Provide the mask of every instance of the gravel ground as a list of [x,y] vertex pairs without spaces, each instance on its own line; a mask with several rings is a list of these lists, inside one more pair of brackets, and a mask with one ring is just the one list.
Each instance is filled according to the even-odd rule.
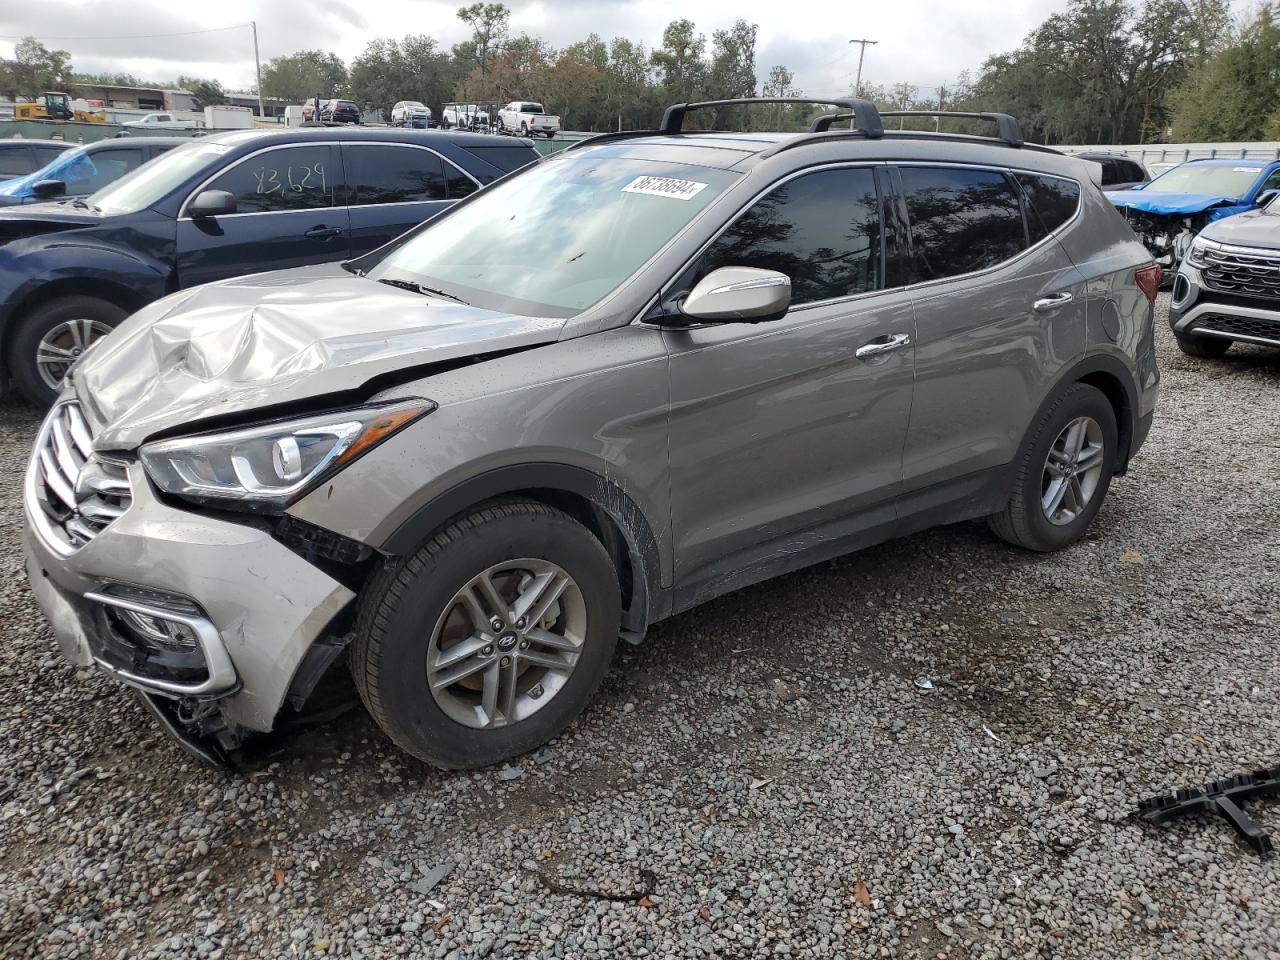
[[[1280,398],[1280,353],[1236,347],[1223,362],[1182,357],[1160,323],[1164,394],[1153,434],[1086,541],[1054,557],[1029,556],[996,542],[979,523],[932,531],[743,591],[658,626],[644,647],[622,651],[598,701],[564,738],[513,766],[471,774],[438,773],[394,751],[360,709],[330,724],[274,737],[254,773],[225,778],[187,759],[117,685],[64,666],[28,593],[18,558],[19,478],[37,416],[10,405],[0,420],[0,957],[762,957],[1274,957],[1280,928],[1280,867],[1241,848],[1223,823],[1196,820],[1157,830],[1132,820],[1138,798],[1280,761],[1280,612]],[[1280,834],[1280,804],[1257,803],[1256,818]]]

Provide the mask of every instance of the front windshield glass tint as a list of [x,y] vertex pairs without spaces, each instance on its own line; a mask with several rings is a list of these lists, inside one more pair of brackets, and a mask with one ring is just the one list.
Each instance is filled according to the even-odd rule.
[[229,147],[215,143],[198,143],[175,148],[148,163],[144,164],[135,171],[90,196],[87,200],[106,214],[132,213],[156,203],[215,159],[227,153]]
[[375,279],[406,279],[443,291],[480,306],[542,316],[569,317],[593,305],[622,284],[739,175],[722,170],[649,161],[586,155],[545,162],[481,192],[465,207],[441,219],[386,255],[368,274]]
[[1190,163],[1173,169],[1154,180],[1145,187],[1145,192],[1195,193],[1232,198],[1237,198],[1247,194],[1264,170],[1264,166],[1243,161],[1235,165],[1200,164]]

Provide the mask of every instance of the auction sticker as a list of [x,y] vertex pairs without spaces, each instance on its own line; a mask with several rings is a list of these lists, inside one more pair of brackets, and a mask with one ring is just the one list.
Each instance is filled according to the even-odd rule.
[[707,183],[680,179],[650,176],[640,176],[623,188],[622,192],[666,197],[686,201],[691,199],[708,186]]
[[1260,173],[1263,169],[1260,167],[1234,167],[1232,172]]

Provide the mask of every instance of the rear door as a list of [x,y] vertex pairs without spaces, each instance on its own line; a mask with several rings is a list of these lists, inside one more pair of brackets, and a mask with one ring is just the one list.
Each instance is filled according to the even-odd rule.
[[916,317],[916,386],[903,460],[904,493],[956,482],[976,483],[1011,461],[1047,388],[1084,350],[1086,332],[1086,293],[1084,278],[1026,198],[1020,180],[1044,193],[1044,181],[1071,186],[1071,217],[1078,206],[1078,186],[1071,181],[988,168],[939,165],[902,165],[896,172],[910,232],[911,297]]
[[458,199],[474,191],[478,186],[472,178],[430,148],[406,144],[345,142],[341,147],[346,176],[346,198],[349,209],[352,257],[362,255],[388,242],[407,230],[433,217]]
[[[179,286],[185,287],[244,274],[348,259],[350,251],[349,229],[346,207],[334,202],[343,187],[341,159],[335,144],[309,143],[267,148],[236,161],[191,194],[179,216],[176,233]],[[187,203],[203,189],[228,191],[237,200],[236,214],[192,220],[186,213]]]

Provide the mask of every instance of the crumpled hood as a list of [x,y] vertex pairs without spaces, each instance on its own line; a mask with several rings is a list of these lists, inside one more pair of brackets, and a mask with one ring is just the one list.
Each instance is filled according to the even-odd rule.
[[1155,214],[1170,215],[1190,215],[1202,212],[1218,205],[1233,205],[1241,202],[1238,198],[1196,193],[1183,193],[1155,192],[1147,190],[1128,190],[1107,193],[1107,198],[1118,207],[1125,207]]
[[1222,243],[1268,249],[1280,249],[1280,211],[1273,212],[1269,209],[1257,209],[1210,224],[1199,234],[1207,239]]
[[262,274],[206,285],[171,295],[134,314],[89,354],[73,373],[77,392],[96,428],[95,447],[101,450],[130,450],[159,431],[205,419],[359,388],[377,376],[406,368],[555,341],[566,321],[504,314],[437,299],[354,276],[335,264]]

